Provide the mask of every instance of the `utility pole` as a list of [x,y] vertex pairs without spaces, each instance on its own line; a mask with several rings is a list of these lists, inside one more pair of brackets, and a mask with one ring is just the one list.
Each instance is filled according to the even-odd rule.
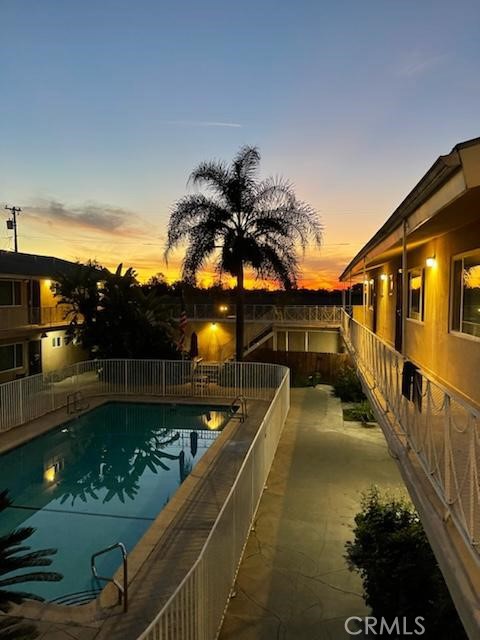
[[17,214],[21,212],[21,208],[13,206],[14,207],[8,207],[6,204],[5,209],[12,212],[12,220],[7,220],[7,229],[13,229],[14,233],[14,251],[18,253],[17,223],[17,219],[16,218]]

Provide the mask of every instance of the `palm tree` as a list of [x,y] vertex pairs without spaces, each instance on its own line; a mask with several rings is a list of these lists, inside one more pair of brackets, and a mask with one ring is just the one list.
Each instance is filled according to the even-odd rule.
[[[10,575],[18,570],[49,566],[52,561],[50,556],[56,553],[56,549],[47,549],[36,551],[30,551],[30,547],[24,544],[34,531],[32,527],[21,527],[0,537],[0,613],[7,613],[10,609],[12,603],[18,604],[27,599],[43,600],[42,598],[32,593],[21,591],[12,591],[7,588],[24,582],[41,581],[58,581],[62,579],[62,575],[55,572],[33,570],[22,574]],[[36,637],[35,627],[31,625],[18,625],[18,618],[0,618],[0,638],[32,638]],[[0,492],[0,514],[13,504],[8,496],[8,492],[5,490]]]
[[298,246],[304,251],[309,240],[313,239],[316,244],[320,245],[322,228],[316,213],[308,204],[297,200],[292,185],[283,179],[258,180],[260,153],[256,147],[245,146],[241,148],[230,166],[218,161],[203,162],[191,173],[190,180],[193,185],[207,187],[208,194],[198,193],[186,196],[175,203],[170,217],[165,252],[166,260],[173,248],[186,241],[188,245],[182,266],[182,278],[188,282],[195,282],[197,272],[213,257],[219,274],[225,272],[236,278],[236,298],[237,306],[236,329],[236,360],[243,360],[244,330],[244,277],[246,268],[252,269],[258,278],[275,280],[287,290],[296,286],[298,274]]

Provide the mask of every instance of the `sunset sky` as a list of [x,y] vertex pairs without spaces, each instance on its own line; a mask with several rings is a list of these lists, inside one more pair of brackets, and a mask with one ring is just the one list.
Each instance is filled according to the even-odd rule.
[[[188,173],[203,159],[230,159],[243,144],[260,146],[263,175],[282,175],[294,182],[298,196],[319,210],[325,229],[324,247],[318,252],[309,251],[302,265],[304,286],[335,286],[338,274],[435,160],[459,141],[480,135],[480,4],[477,0],[325,1],[319,0],[168,1],[148,0],[0,0],[0,87],[0,205],[20,205],[19,242],[22,251],[83,260],[93,257],[109,268],[121,262],[135,267],[142,279],[162,271],[172,280],[178,277],[181,252],[176,253],[168,268],[161,259],[170,205],[187,192]],[[1,211],[0,248],[11,249],[13,245]],[[208,283],[208,271],[199,278]]]

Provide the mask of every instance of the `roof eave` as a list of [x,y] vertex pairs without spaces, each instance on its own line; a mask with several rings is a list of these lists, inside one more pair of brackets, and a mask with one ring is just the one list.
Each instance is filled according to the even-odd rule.
[[439,157],[433,165],[400,204],[377,232],[357,254],[350,262],[340,276],[340,281],[346,280],[353,269],[370,251],[396,229],[437,190],[462,168],[459,150],[464,146],[478,143],[480,139],[476,139],[455,146],[450,153]]

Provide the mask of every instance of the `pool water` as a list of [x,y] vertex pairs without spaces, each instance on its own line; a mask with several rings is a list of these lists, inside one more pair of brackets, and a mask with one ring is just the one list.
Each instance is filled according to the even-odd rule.
[[[230,416],[229,408],[224,406],[153,404],[112,402],[102,405],[19,447],[0,456],[0,490],[7,489],[14,504],[0,514],[0,536],[18,527],[32,527],[36,530],[27,542],[34,550],[56,547],[57,552],[49,569],[61,573],[64,578],[59,582],[33,582],[17,585],[17,590],[30,592],[49,600],[68,594],[97,589],[101,586],[91,575],[90,558],[93,553],[115,542],[123,542],[128,551],[132,549],[218,435]],[[120,551],[116,550],[97,559],[99,575],[112,576],[121,563]]]

